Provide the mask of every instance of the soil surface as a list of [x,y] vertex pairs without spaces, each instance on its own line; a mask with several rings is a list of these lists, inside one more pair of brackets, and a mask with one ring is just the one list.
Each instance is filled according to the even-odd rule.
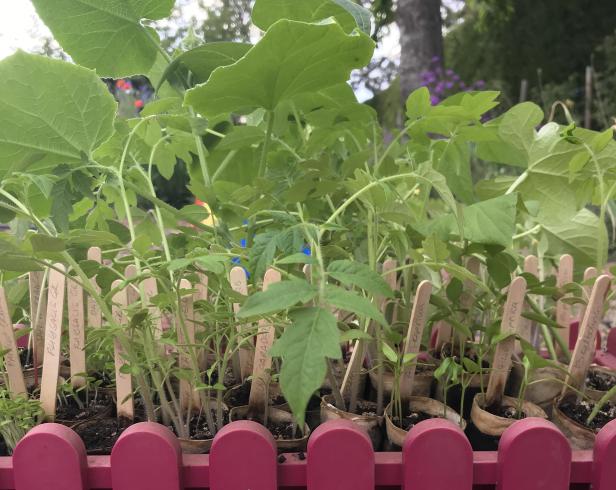
[[56,419],[59,423],[66,422],[79,422],[102,414],[109,415],[109,407],[113,405],[111,398],[105,394],[100,392],[96,393],[90,392],[88,395],[88,404],[85,403],[85,395],[80,394],[82,401],[83,407],[80,406],[72,395],[68,395],[62,403],[58,403],[56,414]]
[[611,389],[616,383],[616,375],[599,371],[590,370],[587,375],[586,380],[586,387],[596,390],[601,391],[607,391]]
[[437,416],[428,414],[424,412],[418,412],[414,411],[404,415],[401,422],[399,417],[392,417],[392,421],[396,426],[408,431],[415,425],[422,421],[434,418],[437,418]]
[[587,424],[586,422],[595,405],[594,402],[584,401],[579,402],[574,399],[562,401],[559,407],[562,412],[571,419],[583,426],[593,430],[597,431],[616,417],[616,405],[610,402],[606,403],[598,413],[591,423]]
[[[235,407],[247,405],[249,400],[251,385],[251,380],[246,380],[236,389],[233,392],[226,400],[227,405],[231,407]],[[279,394],[274,397],[270,396],[270,405],[281,405],[287,402],[286,401],[283,395]]]
[[[232,367],[227,367],[225,374],[223,378],[223,383],[225,387],[229,388],[234,386],[238,384],[233,373]],[[210,381],[206,378],[205,382],[213,385],[217,383],[219,379],[219,374],[217,369],[211,374]]]
[[[302,433],[297,429],[297,425],[292,422],[280,421],[273,421],[269,418],[266,427],[270,432],[273,436],[275,440],[288,440],[299,439],[302,437]],[[251,420],[260,423],[263,421],[248,416],[245,420]]]
[[[349,413],[352,413],[363,416],[376,416],[377,412],[377,403],[372,401],[360,399],[361,400],[357,400],[357,404],[356,409]],[[349,410],[350,400],[346,399],[345,402],[348,412]],[[335,406],[335,401],[331,404]],[[342,410],[340,407],[335,407],[338,408]]]
[[132,423],[129,419],[105,418],[101,418],[84,423],[74,429],[84,442],[86,448],[87,454],[94,455],[109,455],[115,443],[125,429],[129,427]]
[[[207,419],[203,413],[195,413],[192,417],[189,423],[189,432],[191,440],[204,440],[211,439],[215,436],[207,423]],[[229,420],[228,415],[229,415],[229,411],[223,407],[223,416],[224,424],[227,424]],[[215,421],[216,419],[216,410],[211,408],[210,412]],[[169,427],[173,430],[173,427]]]
[[486,407],[485,410],[493,415],[509,419],[522,419],[526,417],[526,414],[522,411],[518,411],[518,409],[514,407],[498,405],[491,405],[493,406]]

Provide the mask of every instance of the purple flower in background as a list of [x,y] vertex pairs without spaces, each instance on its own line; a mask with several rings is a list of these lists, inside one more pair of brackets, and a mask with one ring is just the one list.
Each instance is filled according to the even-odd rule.
[[433,58],[432,56],[431,62],[433,63],[437,63],[439,62],[441,58],[438,56],[434,56]]
[[438,97],[435,95],[431,95],[431,104],[433,105],[437,105],[440,101],[439,97]]

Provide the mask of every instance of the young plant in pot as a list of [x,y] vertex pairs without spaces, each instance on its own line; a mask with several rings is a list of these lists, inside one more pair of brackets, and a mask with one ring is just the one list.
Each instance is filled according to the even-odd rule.
[[596,434],[600,428],[616,416],[616,410],[609,400],[611,395],[609,391],[599,403],[587,398],[583,391],[588,372],[594,356],[596,333],[603,316],[604,305],[610,286],[610,276],[602,275],[595,282],[582,322],[577,342],[572,355],[569,371],[561,397],[555,402],[552,415],[552,421],[560,428],[570,441],[573,447],[579,449],[591,449],[594,444]]
[[41,421],[43,417],[43,412],[37,399],[30,398],[26,395],[13,396],[6,387],[0,387],[0,456],[8,456],[12,454],[18,442],[25,436],[27,432]]
[[388,440],[395,447],[402,447],[409,430],[417,423],[430,418],[441,417],[452,421],[464,429],[466,424],[459,414],[441,402],[424,396],[413,396],[413,389],[418,353],[421,346],[421,340],[428,313],[429,303],[432,287],[428,281],[423,281],[418,287],[414,300],[408,329],[404,344],[403,352],[399,354],[387,344],[383,344],[384,353],[393,372],[395,381],[392,393],[392,400],[386,409],[385,418]]
[[536,417],[547,418],[545,412],[537,406],[526,401],[504,396],[505,388],[510,369],[523,306],[526,289],[526,280],[522,277],[516,277],[509,286],[507,294],[507,299],[503,309],[500,334],[492,340],[496,345],[492,363],[492,367],[486,391],[475,396],[471,412],[471,422],[467,430],[467,434],[472,445],[475,450],[496,450],[498,446],[498,441],[503,432],[517,420],[527,417]]
[[[276,351],[272,348],[276,334],[274,325],[270,319],[262,318],[259,322],[259,329],[257,335],[249,400],[247,405],[233,408],[230,414],[230,420],[254,420],[260,422],[270,430],[276,440],[278,449],[282,451],[297,451],[305,449],[310,432],[310,428],[304,422],[303,412],[301,419],[301,425],[298,426],[291,413],[271,406],[269,392],[271,385],[272,357]],[[292,305],[306,297],[310,297],[309,283],[288,281],[282,282],[280,272],[269,268],[263,279],[263,291],[251,296],[238,313],[238,317],[245,318],[259,314],[269,313]],[[283,292],[285,286],[295,290],[295,295],[290,299],[291,305],[283,303],[276,305],[276,296]],[[304,326],[304,320],[317,322],[322,319],[308,317],[304,319],[301,312],[289,314],[296,325]],[[294,328],[288,325],[288,329]]]

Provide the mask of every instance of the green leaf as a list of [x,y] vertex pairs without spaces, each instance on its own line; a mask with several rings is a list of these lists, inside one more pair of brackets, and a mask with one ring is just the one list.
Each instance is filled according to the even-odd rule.
[[350,0],[257,0],[252,10],[252,20],[255,25],[264,31],[268,30],[277,20],[284,19],[307,22],[316,22],[324,20],[333,16],[346,32],[350,32],[357,27],[370,36],[371,31],[372,17],[369,10]]
[[283,101],[305,93],[317,91],[347,80],[352,69],[362,67],[370,60],[374,47],[372,40],[364,34],[354,33],[347,35],[334,21],[317,24],[309,24],[281,19],[273,25],[259,42],[241,59],[232,65],[216,68],[207,82],[186,92],[185,102],[207,117],[236,112],[247,112],[260,108],[272,111]]
[[439,262],[445,261],[449,256],[449,251],[446,244],[438,238],[435,234],[430,234],[422,243],[424,254],[434,261]]
[[396,352],[386,343],[382,343],[382,351],[386,358],[392,363],[397,363],[398,359],[398,356]]
[[296,253],[289,256],[283,258],[279,260],[276,260],[276,264],[282,265],[293,264],[310,264],[314,263],[314,259],[310,256],[303,253]]
[[283,361],[280,376],[280,382],[282,390],[298,423],[303,426],[305,410],[311,396],[322,385],[326,372],[326,358],[341,359],[340,337],[335,318],[330,312],[322,308],[314,307],[307,307],[294,310],[289,313],[292,324],[284,329],[283,333],[270,350],[271,356],[282,357]]
[[384,326],[388,326],[386,319],[374,304],[365,298],[354,293],[333,285],[326,286],[326,301],[332,306],[345,311],[353,312],[361,316],[372,319]]
[[407,117],[412,120],[418,119],[428,114],[432,106],[431,103],[429,91],[427,87],[422,87],[417,89],[410,94],[406,102]]
[[238,149],[258,143],[259,143],[263,140],[265,135],[262,129],[254,126],[236,126],[232,132],[227,134],[223,140],[219,143],[218,148],[222,150],[227,150]]
[[271,284],[266,291],[261,291],[254,294],[249,297],[237,314],[237,318],[244,318],[268,315],[291,307],[298,303],[304,303],[310,300],[316,296],[317,290],[306,281],[297,279],[293,279]]
[[51,31],[55,38],[76,63],[96,70],[100,76],[118,78],[138,74],[147,74],[154,64],[158,55],[159,40],[155,30],[143,25],[142,19],[159,20],[169,16],[174,5],[174,0],[32,0],[38,14]]
[[164,81],[169,80],[172,85],[176,85],[184,89],[184,85],[189,78],[188,71],[191,73],[190,81],[192,85],[206,82],[214,70],[219,67],[230,65],[236,62],[248,52],[252,45],[247,43],[225,42],[212,42],[203,45],[183,53],[178,56],[169,64],[164,72],[158,85],[160,86]]
[[358,328],[353,328],[342,333],[340,337],[340,343],[348,342],[356,340],[372,340],[372,336],[362,330],[356,329]]
[[608,243],[607,230],[605,224],[600,222],[599,218],[593,213],[587,209],[583,209],[569,219],[553,223],[543,222],[544,232],[548,240],[548,250],[551,255],[559,255],[567,253],[573,256],[576,269],[579,273],[589,266],[603,266],[607,260],[607,247],[603,248],[601,256],[597,256],[599,242]]
[[376,296],[389,297],[393,297],[394,293],[384,279],[376,272],[370,269],[367,265],[348,260],[337,260],[330,263],[327,270],[328,275],[346,285],[359,287]]
[[60,238],[50,236],[41,234],[35,234],[30,236],[30,241],[32,245],[32,248],[35,253],[46,252],[63,252],[66,248],[65,241]]
[[113,97],[94,72],[72,64],[20,51],[0,62],[0,161],[0,178],[11,172],[27,169],[31,173],[35,170],[52,169],[61,163],[79,163],[91,157],[93,151],[112,135],[116,106]]
[[499,134],[502,138],[517,149],[528,153],[534,140],[535,129],[542,121],[544,117],[543,111],[535,104],[531,102],[525,102],[515,106],[505,113],[499,126]]

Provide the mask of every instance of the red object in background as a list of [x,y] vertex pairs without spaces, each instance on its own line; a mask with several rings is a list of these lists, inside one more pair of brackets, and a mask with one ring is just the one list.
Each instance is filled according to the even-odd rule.
[[137,108],[143,108],[144,104],[144,102],[142,100],[138,99],[136,101],[135,99],[134,106]]
[[195,198],[194,204],[199,206],[203,206],[205,203],[199,199],[197,198]]

